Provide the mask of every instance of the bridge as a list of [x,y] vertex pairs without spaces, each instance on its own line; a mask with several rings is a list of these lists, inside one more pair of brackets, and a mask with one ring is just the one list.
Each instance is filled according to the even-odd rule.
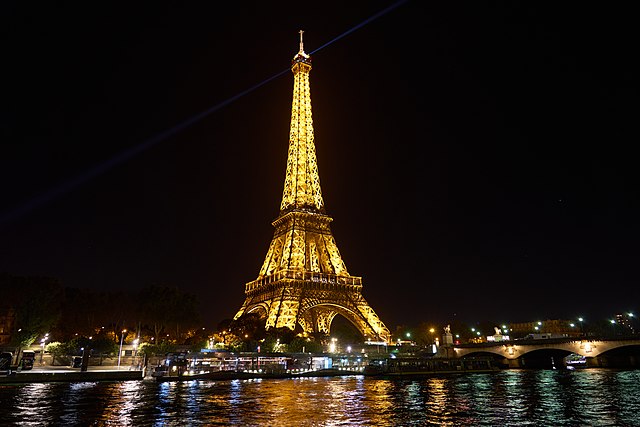
[[571,354],[575,354],[586,358],[586,365],[592,367],[622,366],[629,367],[640,367],[640,337],[590,338],[577,338],[566,338],[515,340],[474,344],[456,344],[445,350],[445,356],[460,358],[491,354],[501,361],[505,365],[514,368],[529,366],[540,360],[555,360],[555,363],[560,363],[563,358]]

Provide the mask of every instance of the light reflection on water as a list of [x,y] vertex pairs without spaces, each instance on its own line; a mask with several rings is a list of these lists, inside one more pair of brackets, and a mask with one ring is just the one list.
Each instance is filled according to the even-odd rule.
[[0,386],[0,425],[41,426],[59,425],[70,426],[177,426],[188,425],[225,426],[411,426],[574,426],[579,425],[602,426],[640,426],[640,371],[621,371],[600,369],[570,372],[535,370],[509,370],[492,374],[477,374],[389,380],[366,378],[361,376],[278,380],[241,380],[214,382],[198,381],[159,383],[144,381],[81,383],[53,383]]

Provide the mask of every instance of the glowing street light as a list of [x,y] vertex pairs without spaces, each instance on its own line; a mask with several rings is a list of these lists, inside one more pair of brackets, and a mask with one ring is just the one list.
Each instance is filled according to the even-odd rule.
[[42,366],[43,360],[43,356],[45,349],[46,341],[47,341],[49,337],[49,333],[46,333],[44,337],[41,339],[41,343],[42,349],[40,355],[40,363]]
[[584,319],[583,317],[578,317],[578,320],[580,324],[580,331],[583,336],[584,334],[583,323]]
[[120,369],[121,359],[123,343],[124,333],[128,332],[126,331],[128,330],[124,329],[121,332],[121,338],[119,351],[118,360],[118,370]]

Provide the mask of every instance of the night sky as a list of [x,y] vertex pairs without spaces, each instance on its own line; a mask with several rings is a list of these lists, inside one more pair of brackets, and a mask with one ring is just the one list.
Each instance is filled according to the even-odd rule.
[[[233,316],[244,300],[244,284],[256,278],[271,240],[284,185],[293,80],[290,70],[254,89],[288,68],[298,48],[298,29],[305,29],[305,51],[312,54],[311,93],[319,172],[327,213],[334,218],[332,231],[350,274],[363,277],[363,294],[388,327],[459,320],[511,322],[589,316],[593,318],[638,309],[640,275],[638,173],[636,150],[638,113],[637,24],[631,11],[620,6],[579,3],[513,4],[366,1],[260,2],[253,5],[162,6],[147,4],[4,5],[2,16],[2,96],[0,176],[0,273],[59,277],[67,287],[136,290],[153,283],[173,284],[200,297],[210,325]],[[210,109],[194,123],[180,125]]]

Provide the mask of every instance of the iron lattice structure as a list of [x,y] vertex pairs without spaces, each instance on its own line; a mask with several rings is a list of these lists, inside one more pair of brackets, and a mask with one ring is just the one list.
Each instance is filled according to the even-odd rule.
[[362,294],[362,278],[349,275],[330,229],[331,216],[326,215],[321,190],[316,157],[312,116],[309,77],[311,66],[311,57],[304,52],[301,30],[299,52],[294,56],[291,67],[294,77],[294,85],[286,176],[279,217],[271,224],[275,227],[275,232],[257,279],[245,285],[246,300],[234,318],[250,313],[257,313],[266,320],[266,329],[285,327],[295,331],[298,325],[304,335],[319,332],[328,334],[335,315],[340,314],[352,323],[368,339],[389,342],[390,332],[366,301]]

